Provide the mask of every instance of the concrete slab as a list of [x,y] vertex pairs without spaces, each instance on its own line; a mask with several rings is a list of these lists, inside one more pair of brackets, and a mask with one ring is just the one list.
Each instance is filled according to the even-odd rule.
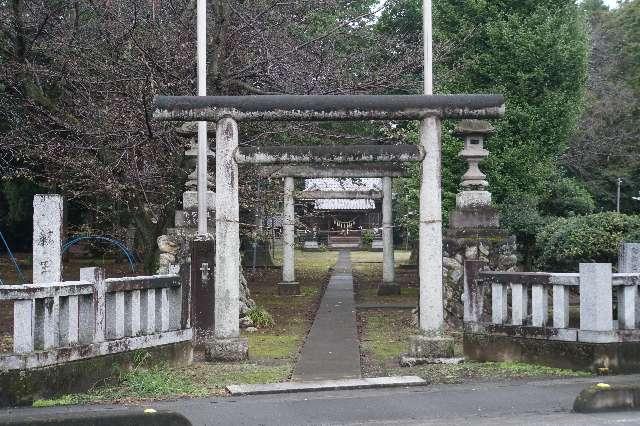
[[297,362],[292,377],[292,381],[307,382],[321,380],[353,379],[361,377],[359,342],[356,324],[356,318],[351,261],[349,252],[342,250],[340,254],[310,331]]
[[391,377],[385,377],[339,380],[327,380],[308,382],[290,382],[270,384],[231,385],[226,387],[232,396],[245,395],[288,393],[319,391],[327,391],[380,388],[412,386],[418,386],[428,384],[425,380],[417,376],[393,376]]

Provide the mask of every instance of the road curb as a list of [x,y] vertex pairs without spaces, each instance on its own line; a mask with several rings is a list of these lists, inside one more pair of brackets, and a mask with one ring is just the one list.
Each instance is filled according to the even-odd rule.
[[336,380],[328,380],[308,382],[290,382],[270,384],[259,384],[231,385],[226,388],[229,393],[234,396],[247,395],[272,394],[327,391],[365,389],[396,387],[417,386],[425,385],[428,383],[423,379],[416,376],[393,376],[391,377],[385,377],[354,379]]
[[574,403],[573,410],[579,413],[592,413],[609,411],[640,410],[640,385],[610,385],[603,383],[599,383],[585,389],[579,394]]

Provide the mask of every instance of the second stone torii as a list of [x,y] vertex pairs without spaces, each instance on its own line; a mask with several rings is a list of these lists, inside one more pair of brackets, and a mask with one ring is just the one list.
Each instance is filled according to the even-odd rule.
[[383,179],[383,279],[378,291],[379,295],[400,294],[400,288],[395,281],[393,242],[393,221],[392,214],[391,181],[393,175],[398,175],[403,169],[398,167],[403,163],[423,161],[424,152],[419,145],[392,145],[298,146],[241,148],[236,151],[234,158],[238,164],[270,165],[289,164],[288,170],[262,168],[261,175],[267,177],[274,177],[270,173],[278,177],[284,176],[283,241],[283,257],[282,280],[278,285],[279,295],[296,295],[301,293],[299,283],[295,278],[295,220],[294,199],[308,199],[331,198],[335,199],[362,198],[370,198],[376,195],[369,192],[334,191],[330,194],[307,193],[303,192],[295,193],[294,177],[314,178],[319,173],[324,174],[329,173],[334,178],[362,178],[360,169],[353,167],[355,164],[368,166],[376,165],[368,175],[375,174]]

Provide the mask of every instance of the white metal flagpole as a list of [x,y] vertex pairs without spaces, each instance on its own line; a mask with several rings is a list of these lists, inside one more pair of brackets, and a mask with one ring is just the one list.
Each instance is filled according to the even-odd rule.
[[[208,233],[207,225],[208,221],[207,190],[208,183],[207,156],[208,149],[207,136],[207,121],[200,121],[198,124],[198,147],[197,176],[198,174],[197,187],[198,217],[198,235],[204,235]],[[197,60],[198,96],[206,96],[206,0],[197,0]]]
[[424,43],[424,94],[429,95],[433,94],[433,46],[432,35],[433,31],[432,22],[432,0],[423,0],[423,31]]

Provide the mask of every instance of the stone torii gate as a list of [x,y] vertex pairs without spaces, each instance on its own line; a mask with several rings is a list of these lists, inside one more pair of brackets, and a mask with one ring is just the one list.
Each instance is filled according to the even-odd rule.
[[[295,224],[294,199],[308,200],[329,199],[358,199],[383,198],[383,278],[378,290],[379,295],[400,294],[400,288],[395,281],[395,273],[393,239],[393,224],[391,191],[392,177],[407,175],[399,163],[422,161],[425,153],[418,145],[348,145],[319,147],[297,146],[242,149],[235,159],[240,163],[265,164],[277,164],[288,160],[296,164],[278,169],[263,167],[258,174],[265,177],[284,177],[283,241],[284,240],[282,281],[278,286],[279,295],[300,294],[299,284],[295,279],[295,253],[294,248]],[[328,168],[332,178],[363,178],[363,168],[352,166],[362,164],[375,165],[375,169],[369,169],[367,177],[378,177],[383,179],[383,192],[376,191],[294,191],[294,178],[315,178],[326,175]],[[299,164],[314,162],[312,166]]]
[[[214,339],[208,347],[207,359],[236,360],[247,358],[249,343],[239,335],[239,236],[238,169],[236,154],[238,150],[238,121],[330,121],[353,120],[421,120],[421,146],[425,153],[422,168],[420,215],[420,329],[425,334],[411,339],[411,354],[415,356],[446,356],[451,345],[440,336],[444,324],[442,274],[441,153],[441,119],[446,118],[498,118],[504,114],[504,98],[500,95],[448,95],[326,96],[264,95],[260,96],[157,96],[154,100],[154,118],[160,120],[191,121],[213,121],[217,123],[216,140],[216,245]],[[367,177],[367,173],[356,177]]]

